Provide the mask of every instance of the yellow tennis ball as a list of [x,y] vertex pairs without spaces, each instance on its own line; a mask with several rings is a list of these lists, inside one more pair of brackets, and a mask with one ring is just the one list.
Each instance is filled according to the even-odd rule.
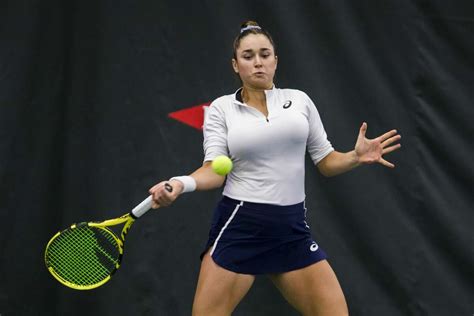
[[230,158],[226,156],[222,155],[217,157],[213,160],[211,165],[213,170],[215,173],[223,176],[226,175],[232,170],[233,164]]

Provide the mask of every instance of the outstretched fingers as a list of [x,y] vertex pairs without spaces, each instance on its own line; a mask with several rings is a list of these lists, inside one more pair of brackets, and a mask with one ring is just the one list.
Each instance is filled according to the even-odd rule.
[[[402,144],[397,144],[391,145],[394,143],[400,140],[401,139],[401,135],[395,133],[397,133],[396,129],[391,131],[381,136],[382,137],[388,137],[381,144],[383,149],[382,151],[382,155],[387,154],[396,150],[400,148]],[[394,136],[389,136],[392,135],[395,134]]]
[[398,144],[388,147],[383,148],[382,155],[384,155],[394,151],[400,148],[401,146],[401,144]]
[[386,142],[395,137],[396,138],[398,136],[402,137],[399,135],[397,135],[397,130],[393,129],[394,130],[389,131],[378,137],[378,139],[382,144]]
[[394,168],[395,166],[395,165],[389,162],[382,158],[380,158],[379,161],[379,163],[385,166],[390,168]]
[[[389,131],[378,137],[378,139],[381,143],[382,149],[382,155],[384,155],[392,152],[400,148],[402,144],[393,144],[397,142],[401,139],[401,135],[398,134],[397,130],[393,129],[393,130]],[[378,162],[383,165],[390,168],[394,168],[396,166],[381,157],[380,158]]]
[[382,146],[385,147],[386,147],[391,144],[395,142],[400,140],[401,139],[401,135],[397,134],[394,136],[390,137],[387,139],[383,141],[382,142]]

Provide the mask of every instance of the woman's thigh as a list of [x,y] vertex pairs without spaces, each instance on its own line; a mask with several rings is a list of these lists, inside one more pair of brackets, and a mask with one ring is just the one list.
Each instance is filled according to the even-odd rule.
[[323,260],[304,268],[270,276],[271,279],[289,303],[305,316],[314,315],[320,316],[325,315],[331,316],[348,315],[348,310],[344,295],[334,272],[326,260]]
[[210,316],[217,315],[221,316],[226,315],[230,315],[235,308],[251,287],[255,278],[253,275],[239,274],[225,269],[217,265],[213,260],[208,252],[203,258],[201,265],[198,282],[193,304],[193,316],[199,316],[203,315]]

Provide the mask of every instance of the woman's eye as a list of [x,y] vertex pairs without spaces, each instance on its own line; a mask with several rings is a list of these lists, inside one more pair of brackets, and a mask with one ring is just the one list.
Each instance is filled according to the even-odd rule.
[[252,56],[248,55],[244,55],[243,58],[249,60],[247,59],[251,59]]

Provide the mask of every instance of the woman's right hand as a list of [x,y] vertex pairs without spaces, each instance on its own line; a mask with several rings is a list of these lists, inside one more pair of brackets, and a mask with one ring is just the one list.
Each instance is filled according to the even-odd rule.
[[[169,181],[163,181],[157,184],[148,190],[151,196],[152,194],[152,201],[153,199],[152,208],[155,209],[161,207],[168,206],[174,202],[183,190],[183,183],[179,181],[175,180]],[[170,192],[166,189],[165,184],[168,184],[172,186],[172,191]]]
[[[163,181],[150,188],[149,192],[153,197],[153,201],[152,208],[156,209],[160,207],[168,206],[173,203],[182,192],[183,192],[184,186],[182,182],[177,180],[173,180],[169,181]],[[211,161],[205,161],[201,167],[194,171],[191,175],[196,181],[196,190],[209,190],[221,187],[225,180],[225,176],[221,176],[217,174],[212,170]],[[165,183],[169,183],[173,189],[172,192],[167,191],[165,187]]]

